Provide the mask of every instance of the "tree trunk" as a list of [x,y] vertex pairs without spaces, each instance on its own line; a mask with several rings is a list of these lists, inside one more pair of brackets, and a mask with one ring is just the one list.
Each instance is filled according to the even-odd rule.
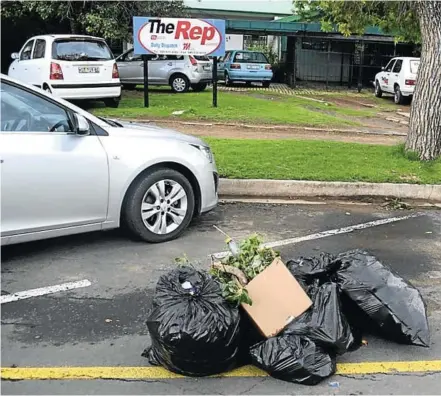
[[441,2],[430,0],[421,0],[416,3],[417,12],[419,17],[422,41],[422,46],[421,61],[418,72],[418,80],[416,85],[411,109],[408,135],[406,143],[406,149],[416,152],[421,160],[432,160],[441,155]]
[[69,20],[70,26],[70,33],[73,34],[79,34],[80,32],[79,25],[77,21],[72,19]]

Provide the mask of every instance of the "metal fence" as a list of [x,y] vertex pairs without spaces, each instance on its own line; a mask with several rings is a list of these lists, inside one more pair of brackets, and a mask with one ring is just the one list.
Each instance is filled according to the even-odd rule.
[[293,44],[288,41],[288,47],[282,53],[281,68],[284,72],[279,72],[278,78],[292,86],[308,83],[321,83],[327,86],[338,86],[350,88],[354,86],[370,86],[374,80],[375,74],[381,71],[381,67],[386,65],[393,56],[419,56],[413,45],[396,45],[392,42],[384,43],[338,39],[337,40],[313,37],[302,37],[295,40]]

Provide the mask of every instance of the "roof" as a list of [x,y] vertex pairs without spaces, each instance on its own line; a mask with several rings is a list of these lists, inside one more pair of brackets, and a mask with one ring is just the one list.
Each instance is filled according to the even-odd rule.
[[47,35],[42,35],[34,36],[30,39],[43,38],[51,38],[55,39],[72,38],[84,38],[100,40],[104,40],[103,38],[94,36],[87,35],[73,34],[45,34]]
[[190,7],[192,8],[189,8],[190,13],[194,11],[199,12],[208,12],[227,13],[246,14],[263,15],[261,16],[268,15],[276,16],[281,15],[289,15],[285,13],[276,12],[254,11],[229,10],[225,9],[200,8]]
[[[299,33],[321,33],[324,35],[334,34],[335,35],[341,35],[335,25],[331,32],[323,32],[322,29],[321,23],[291,22],[284,22],[280,20],[268,21],[233,20],[226,20],[226,28],[229,33],[256,34],[264,34],[290,36],[293,36]],[[392,37],[383,33],[379,27],[367,27],[365,30],[365,35],[390,37]],[[353,39],[358,36],[352,36],[348,39]]]

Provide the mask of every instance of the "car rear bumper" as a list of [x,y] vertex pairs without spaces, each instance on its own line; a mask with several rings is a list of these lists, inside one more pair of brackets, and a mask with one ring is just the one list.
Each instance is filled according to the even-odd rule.
[[271,81],[273,77],[273,73],[272,71],[264,72],[249,72],[237,71],[229,70],[228,72],[230,79],[230,80],[245,81]]
[[411,87],[403,87],[403,89],[401,89],[402,96],[410,96],[414,94],[414,87],[410,88]]
[[211,72],[197,73],[193,72],[189,77],[190,82],[191,84],[206,83],[211,83],[212,81],[212,72],[210,71]]
[[53,94],[64,99],[94,99],[115,98],[121,96],[121,83],[108,83],[86,84],[52,84],[51,89]]

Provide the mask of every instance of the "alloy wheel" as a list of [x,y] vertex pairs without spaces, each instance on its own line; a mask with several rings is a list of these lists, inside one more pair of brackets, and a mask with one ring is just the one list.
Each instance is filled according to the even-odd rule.
[[177,92],[181,92],[185,91],[187,85],[185,80],[181,77],[178,77],[174,79],[172,84],[175,91]]
[[176,181],[167,179],[159,181],[152,185],[144,195],[141,205],[141,216],[145,226],[153,233],[162,235],[171,233],[178,228],[183,221],[187,213],[188,208],[187,203],[187,195],[183,187]]

